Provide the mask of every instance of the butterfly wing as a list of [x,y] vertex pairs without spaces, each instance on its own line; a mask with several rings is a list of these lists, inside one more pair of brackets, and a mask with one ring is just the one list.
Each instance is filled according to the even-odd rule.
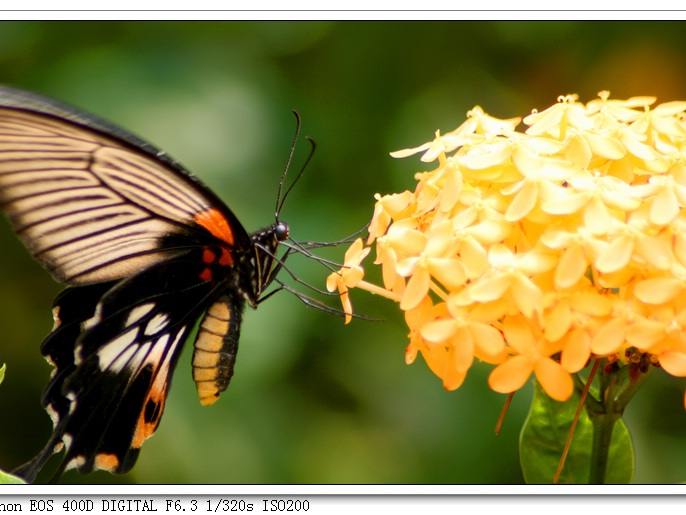
[[[43,402],[55,425],[53,436],[43,452],[19,472],[33,478],[53,452],[65,449],[65,456],[57,474],[74,467],[87,474],[96,468],[118,473],[128,472],[135,462],[143,442],[155,432],[163,412],[172,374],[186,336],[223,286],[197,280],[203,269],[203,263],[195,250],[184,255],[149,267],[124,281],[68,288],[55,302],[56,327],[44,342],[42,350],[54,364],[55,371],[44,393]],[[232,328],[237,343],[240,318],[238,314]],[[239,313],[245,301],[238,298],[233,300]]]
[[103,121],[52,101],[23,92],[0,87],[0,208],[5,212],[18,235],[35,258],[45,266],[58,281],[71,285],[81,285],[124,278],[142,268],[178,254],[180,249],[167,244],[171,235],[195,233],[202,237],[210,234],[232,248],[250,248],[250,237],[231,211],[209,190],[179,164],[151,145]]
[[[53,101],[0,86],[0,206],[33,256],[60,281],[70,286],[55,300],[55,328],[42,344],[42,352],[55,367],[42,401],[54,421],[54,433],[43,451],[17,473],[32,480],[52,453],[66,449],[58,474],[71,467],[84,472],[100,469],[124,473],[133,466],[143,441],[154,433],[161,416],[174,367],[187,333],[210,305],[195,351],[194,374],[202,402],[209,405],[228,384],[233,368],[245,291],[260,278],[253,271],[258,260],[253,241],[229,209],[183,167],[151,145],[99,119]],[[248,279],[239,278],[238,263],[242,266]]]

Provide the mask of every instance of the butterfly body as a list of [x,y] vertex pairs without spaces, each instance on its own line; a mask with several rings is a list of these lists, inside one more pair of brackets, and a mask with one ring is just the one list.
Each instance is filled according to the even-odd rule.
[[153,434],[160,422],[173,371],[183,345],[196,323],[200,321],[193,352],[193,375],[202,405],[212,404],[227,387],[233,373],[244,305],[257,306],[280,267],[276,255],[280,243],[288,238],[288,226],[281,221],[249,235],[229,208],[194,176],[166,154],[146,142],[102,120],[56,102],[26,92],[0,87],[0,207],[29,251],[65,288],[53,305],[54,327],[41,346],[41,352],[55,368],[41,401],[55,424],[52,437],[41,453],[18,472],[31,481],[53,452],[66,451],[57,474],[74,467],[85,473],[98,469],[121,473],[131,470],[144,440]]

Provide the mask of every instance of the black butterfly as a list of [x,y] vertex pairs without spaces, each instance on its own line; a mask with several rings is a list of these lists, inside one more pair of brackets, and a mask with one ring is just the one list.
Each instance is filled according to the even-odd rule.
[[86,474],[97,469],[123,474],[133,467],[143,442],[154,433],[161,419],[173,372],[186,336],[202,316],[194,346],[193,375],[202,405],[212,404],[227,387],[233,373],[244,304],[256,307],[280,268],[276,247],[288,238],[288,225],[277,220],[274,224],[249,235],[229,208],[184,167],[150,144],[109,123],[58,102],[25,92],[0,86],[0,207],[31,254],[60,282],[69,286],[54,300],[54,328],[41,345],[41,352],[55,368],[41,400],[54,422],[54,433],[42,452],[15,472],[31,482],[53,453],[66,451],[56,476],[73,467]]

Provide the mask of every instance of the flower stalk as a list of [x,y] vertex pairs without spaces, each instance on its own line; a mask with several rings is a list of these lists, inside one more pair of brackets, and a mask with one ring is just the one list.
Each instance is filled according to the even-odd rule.
[[648,369],[634,380],[629,377],[629,366],[617,369],[611,366],[606,366],[598,373],[600,388],[599,398],[596,399],[589,395],[586,402],[587,411],[593,425],[593,440],[591,452],[589,483],[594,484],[604,484],[607,470],[608,459],[613,431],[616,422],[621,419],[629,402],[646,381],[652,371],[652,367]]

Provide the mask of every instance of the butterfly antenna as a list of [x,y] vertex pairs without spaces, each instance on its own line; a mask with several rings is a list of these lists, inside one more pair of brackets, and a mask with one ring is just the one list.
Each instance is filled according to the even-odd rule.
[[293,157],[298,136],[300,131],[301,121],[299,114],[295,111],[293,111],[297,120],[296,132],[290,152],[286,168],[283,174],[279,185],[279,189],[277,198],[276,213],[275,213],[277,221],[283,207],[287,198],[294,187],[297,184],[304,173],[314,154],[316,149],[316,143],[310,137],[305,137],[311,146],[310,152],[305,162],[302,166],[296,177],[284,193],[283,189],[287,172]]
[[296,119],[296,129],[290,149],[286,165],[281,177],[278,190],[275,209],[275,216],[277,221],[286,196],[288,195],[288,191],[283,195],[283,190],[286,177],[292,161],[293,159],[295,150],[301,127],[301,117],[297,111],[293,110],[293,113]]

